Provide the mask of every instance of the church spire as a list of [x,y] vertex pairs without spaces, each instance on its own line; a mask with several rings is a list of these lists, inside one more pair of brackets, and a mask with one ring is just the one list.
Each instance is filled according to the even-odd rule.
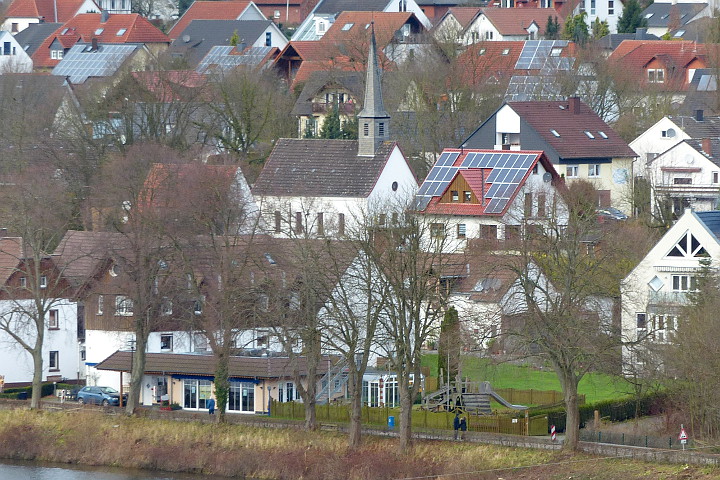
[[381,142],[389,140],[389,125],[390,117],[384,107],[382,95],[380,70],[378,65],[376,49],[376,42],[373,22],[371,26],[371,35],[367,66],[365,92],[363,109],[358,116],[358,156],[374,156],[377,149]]

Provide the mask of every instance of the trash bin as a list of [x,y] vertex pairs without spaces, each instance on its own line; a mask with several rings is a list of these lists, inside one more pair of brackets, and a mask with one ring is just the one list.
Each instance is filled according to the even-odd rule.
[[20,400],[27,400],[28,396],[28,393],[25,391],[23,391],[18,393],[17,398]]
[[395,417],[393,416],[388,416],[388,428],[391,430],[393,430],[395,425]]

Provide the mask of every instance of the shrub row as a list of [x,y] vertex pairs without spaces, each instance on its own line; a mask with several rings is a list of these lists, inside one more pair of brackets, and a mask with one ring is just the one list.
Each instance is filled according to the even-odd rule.
[[[13,387],[4,389],[2,393],[0,393],[0,398],[5,398],[16,399],[23,396],[30,398],[32,394],[32,386],[25,387]],[[52,383],[43,383],[41,392],[41,396],[45,397],[53,394],[55,387],[58,389],[67,389],[71,390],[77,386],[63,383],[58,383],[56,386]]]
[[[621,400],[608,400],[579,406],[580,422],[580,428],[584,427],[586,423],[593,420],[595,410],[599,411],[601,418],[607,418],[612,422],[623,421],[638,417],[657,414],[661,409],[661,405],[668,395],[664,393],[656,393],[637,397],[632,397]],[[548,415],[548,426],[555,425],[557,432],[565,432],[566,416],[565,406],[546,409],[532,409],[530,415]]]

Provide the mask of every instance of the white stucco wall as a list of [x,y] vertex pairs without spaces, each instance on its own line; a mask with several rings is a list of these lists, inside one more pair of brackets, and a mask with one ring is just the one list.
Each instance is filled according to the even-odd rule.
[[[43,354],[43,381],[49,376],[58,376],[69,379],[77,379],[81,368],[80,363],[79,343],[77,337],[77,303],[67,300],[59,300],[50,307],[58,310],[58,329],[51,330],[47,328],[47,320],[44,335]],[[5,376],[5,383],[31,382],[33,373],[33,362],[30,354],[5,333],[0,332],[0,375]],[[49,366],[50,351],[59,351],[59,364],[56,371],[50,371]],[[0,309],[6,312],[13,309],[13,301],[1,301]],[[30,333],[32,329],[28,328],[22,336],[26,341],[34,343],[35,336]],[[17,301],[24,308],[31,308],[29,301]],[[22,321],[17,325],[23,325]]]
[[[647,162],[682,141],[691,138],[682,129],[682,128],[666,117],[664,117],[640,135],[629,144],[630,148],[634,150],[639,157],[639,161],[638,165],[640,166],[635,173],[638,176],[644,176]],[[672,129],[673,136],[667,136],[668,129]],[[666,132],[664,136],[662,132]]]

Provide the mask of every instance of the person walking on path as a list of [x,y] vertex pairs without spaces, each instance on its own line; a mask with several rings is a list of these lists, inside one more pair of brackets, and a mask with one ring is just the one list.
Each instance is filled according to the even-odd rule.
[[454,436],[454,440],[458,440],[458,432],[460,428],[461,423],[460,419],[459,414],[460,413],[456,412],[453,422]]
[[460,417],[459,425],[460,433],[461,431],[460,438],[462,440],[464,440],[465,434],[467,430],[467,420],[465,416],[464,415],[461,419]]
[[215,402],[214,398],[210,398],[207,403],[207,407],[210,415],[214,415],[215,411]]

